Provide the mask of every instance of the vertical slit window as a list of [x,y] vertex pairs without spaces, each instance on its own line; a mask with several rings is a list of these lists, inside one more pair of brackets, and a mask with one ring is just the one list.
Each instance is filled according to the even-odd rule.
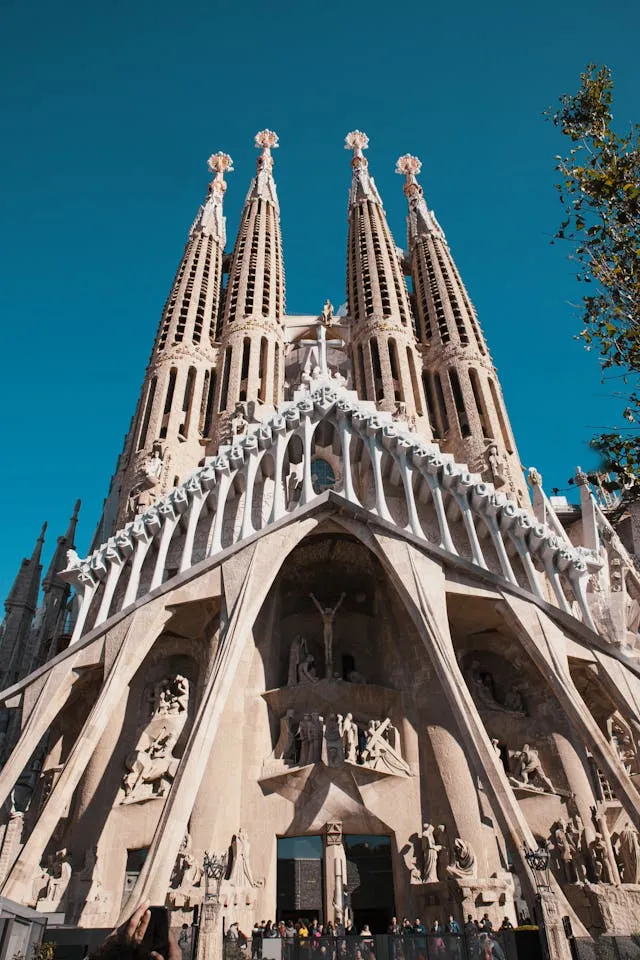
[[361,343],[358,348],[359,371],[360,379],[360,399],[367,400],[367,386],[365,368],[364,349]]
[[464,399],[458,375],[456,370],[452,368],[449,371],[449,377],[461,433],[463,438],[471,436],[471,431],[465,406]]
[[478,372],[474,369],[469,369],[469,375],[475,402],[479,417],[484,438],[489,438],[490,434],[486,412],[483,401]]
[[395,339],[391,338],[388,342],[389,356],[391,371],[393,382],[394,396],[395,400],[400,401],[404,400],[402,385],[399,373],[399,366],[397,346]]
[[249,337],[245,337],[243,341],[243,348],[241,372],[241,380],[245,380],[248,378],[251,347],[251,341]]
[[432,428],[434,439],[441,439],[441,434],[439,419],[436,413],[436,409],[430,376],[428,371],[423,371],[422,377],[427,407],[428,417]]
[[508,453],[512,454],[514,449],[509,430],[507,426],[503,410],[494,381],[490,378],[488,381],[494,405],[498,418],[505,446]]
[[205,438],[209,438],[211,433],[216,385],[216,372],[214,368],[210,372],[210,377],[206,401],[206,405],[202,433]]
[[423,416],[424,412],[421,398],[419,381],[417,375],[414,350],[407,344],[407,358],[412,384],[416,411],[419,416]]
[[437,401],[442,429],[442,436],[446,436],[449,430],[449,420],[440,375],[439,373],[435,373],[433,378],[435,394]]
[[277,406],[279,399],[280,364],[280,346],[276,342],[274,349],[274,373],[273,396],[273,400],[274,406]]
[[262,402],[266,402],[267,373],[268,357],[268,348],[269,344],[267,338],[263,337],[261,341],[259,367],[259,375],[260,381],[259,398]]
[[142,425],[137,450],[143,449],[146,443],[147,436],[157,385],[157,377],[153,377],[149,387]]
[[227,347],[225,351],[222,382],[219,409],[220,412],[226,410],[228,395],[231,359],[231,347]]
[[373,370],[374,380],[375,397],[376,401],[382,401],[384,394],[381,365],[378,342],[374,337],[370,342],[371,357]]
[[177,374],[177,369],[172,367],[169,374],[169,378],[160,432],[160,438],[165,439],[167,435],[168,423],[172,406]]
[[187,374],[182,410],[183,414],[183,421],[178,432],[182,437],[187,438],[189,431],[192,409],[192,405],[196,376],[196,368],[190,367]]

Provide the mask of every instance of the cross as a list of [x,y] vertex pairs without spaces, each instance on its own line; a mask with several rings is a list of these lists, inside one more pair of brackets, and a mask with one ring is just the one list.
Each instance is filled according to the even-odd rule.
[[[327,357],[327,345],[326,326],[319,317],[315,329],[316,335],[315,339],[304,339],[299,341],[300,345],[316,347],[318,351],[320,371],[322,376],[327,377],[331,376],[328,368]],[[332,346],[341,347],[345,347],[345,341],[336,339],[331,339]]]
[[397,763],[409,773],[410,769],[404,760],[383,736],[384,733],[391,722],[390,718],[386,718],[370,736],[362,753],[362,758],[365,762],[371,755],[371,748],[377,746],[389,753],[394,757]]

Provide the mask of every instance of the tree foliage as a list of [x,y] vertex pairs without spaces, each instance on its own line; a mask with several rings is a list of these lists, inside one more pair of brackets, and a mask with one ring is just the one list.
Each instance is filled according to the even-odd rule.
[[583,328],[580,335],[588,349],[598,348],[603,371],[615,371],[621,378],[626,406],[623,415],[629,425],[593,438],[592,445],[601,452],[617,486],[636,496],[640,496],[640,305],[640,126],[634,124],[626,134],[617,134],[612,127],[613,81],[609,67],[590,64],[582,75],[578,93],[562,95],[556,110],[546,114],[571,143],[567,156],[556,156],[556,170],[561,175],[557,187],[566,214],[555,238],[570,242],[579,282],[590,285],[583,298]]

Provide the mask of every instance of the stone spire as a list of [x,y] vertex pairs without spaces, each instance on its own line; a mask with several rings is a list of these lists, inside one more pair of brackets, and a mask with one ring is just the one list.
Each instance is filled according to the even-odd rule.
[[52,657],[65,647],[64,638],[68,633],[68,620],[70,616],[69,604],[71,596],[71,587],[57,575],[67,564],[67,551],[75,547],[75,537],[81,501],[77,500],[65,534],[57,538],[57,542],[42,584],[43,590],[43,600],[36,616],[29,651],[25,659],[26,673]]
[[0,630],[0,681],[3,688],[11,684],[21,675],[20,666],[29,641],[33,618],[37,607],[42,570],[41,557],[47,525],[45,521],[30,558],[24,558],[5,603],[5,617]]
[[257,171],[247,194],[234,249],[226,292],[222,328],[222,360],[218,388],[216,410],[222,415],[217,440],[224,439],[228,432],[228,418],[238,403],[254,403],[270,410],[283,399],[284,370],[282,324],[285,311],[285,289],[279,207],[274,179],[272,150],[278,147],[278,137],[273,131],[263,130],[256,135],[255,144],[261,151],[257,161]]
[[474,309],[450,252],[444,233],[433,212],[428,207],[416,175],[421,171],[421,161],[407,153],[398,159],[395,172],[405,177],[404,192],[408,202],[408,252],[412,276],[418,335],[422,344],[423,380],[431,424],[442,447],[500,489],[517,495],[523,504],[528,504],[529,496],[508,418],[499,381]]
[[382,410],[402,409],[409,416],[419,418],[422,433],[430,436],[423,389],[419,374],[421,363],[416,347],[410,303],[399,255],[388,225],[380,196],[368,168],[368,163],[363,152],[369,144],[367,135],[357,130],[347,134],[345,148],[352,150],[352,178],[348,209],[347,289],[348,310],[352,321],[352,347],[356,384],[360,398],[377,402]]
[[225,174],[233,169],[231,157],[219,151],[208,159],[208,168],[214,175],[205,198],[190,229],[185,249],[162,315],[138,404],[101,521],[100,539],[104,540],[119,526],[135,517],[195,469],[203,455],[203,444],[213,431],[218,345],[218,328],[226,231],[223,202],[226,189]]

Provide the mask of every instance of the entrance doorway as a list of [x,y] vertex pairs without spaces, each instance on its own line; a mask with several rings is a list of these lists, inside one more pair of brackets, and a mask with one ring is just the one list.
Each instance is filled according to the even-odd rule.
[[300,917],[310,921],[316,918],[323,923],[323,841],[321,836],[282,837],[277,840],[277,919],[296,921]]
[[386,836],[360,835],[345,835],[343,839],[347,862],[347,889],[355,927],[358,933],[366,923],[373,934],[385,934],[394,914],[395,909],[390,837]]

